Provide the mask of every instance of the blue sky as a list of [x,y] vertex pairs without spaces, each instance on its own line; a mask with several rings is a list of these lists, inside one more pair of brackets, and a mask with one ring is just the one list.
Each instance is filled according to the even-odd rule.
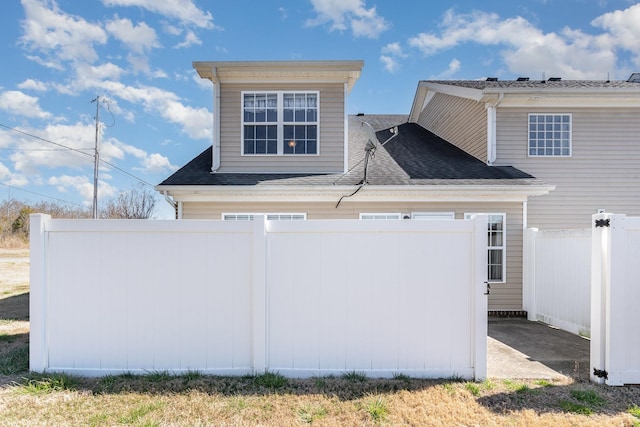
[[[555,76],[570,79],[625,79],[640,68],[640,2],[625,0],[432,1],[384,0],[247,0],[225,1],[185,0],[11,0],[2,2],[3,24],[0,28],[2,67],[0,73],[0,199],[55,200],[90,207],[93,190],[93,156],[96,104],[90,101],[101,95],[100,129],[101,159],[99,197],[101,202],[140,182],[156,185],[212,143],[212,90],[210,82],[199,79],[191,66],[192,61],[364,59],[364,70],[349,97],[349,112],[408,114],[419,79],[477,79],[489,76],[510,79],[523,75],[537,78]],[[166,203],[160,200],[161,215],[167,215]]]

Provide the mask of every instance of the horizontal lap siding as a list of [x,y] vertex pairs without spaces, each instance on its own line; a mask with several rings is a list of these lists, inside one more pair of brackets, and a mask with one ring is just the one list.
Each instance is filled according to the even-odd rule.
[[[223,84],[221,88],[221,136],[221,166],[218,172],[225,173],[231,172],[248,173],[255,173],[340,172],[344,169],[344,84],[301,84],[257,85]],[[241,155],[242,144],[241,139],[241,91],[269,91],[287,90],[307,90],[320,92],[320,105],[319,118],[320,122],[319,137],[319,145],[320,155],[300,156],[245,156]]]
[[522,205],[518,203],[446,203],[424,202],[402,203],[354,203],[344,199],[339,208],[335,209],[335,203],[310,203],[306,202],[272,203],[205,203],[187,202],[183,203],[183,219],[221,219],[221,213],[274,212],[284,212],[306,213],[309,220],[318,219],[358,219],[360,213],[384,213],[439,212],[455,212],[455,219],[463,219],[465,213],[506,213],[507,223],[507,284],[492,284],[491,294],[489,298],[489,310],[521,310],[522,303]]
[[[556,187],[549,195],[529,198],[529,226],[548,229],[561,228],[585,228],[590,226],[591,216],[601,208],[609,212],[626,214],[632,216],[640,216],[640,109],[609,109],[605,110],[589,109],[557,109],[551,110],[529,109],[498,109],[498,137],[497,164],[515,166]],[[528,114],[537,112],[572,113],[572,158],[527,157],[527,140]]]
[[440,137],[462,149],[482,161],[486,161],[487,157],[486,151],[487,141],[487,117],[484,105],[475,101],[443,94],[436,94],[427,106],[421,113],[418,119],[418,124]]

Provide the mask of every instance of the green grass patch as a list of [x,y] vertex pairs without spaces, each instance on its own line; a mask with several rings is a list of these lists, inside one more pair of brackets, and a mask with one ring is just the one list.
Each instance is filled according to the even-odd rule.
[[0,333],[0,342],[5,342],[9,343],[14,341],[15,337],[16,336],[5,333]]
[[[133,424],[139,424],[142,418],[151,413],[162,408],[164,404],[160,403],[152,403],[148,404],[144,404],[136,407],[131,410],[125,415],[119,418],[118,423],[127,425]],[[146,423],[141,424],[147,426],[154,425],[160,425],[157,423],[144,422]]]
[[587,415],[588,416],[593,414],[593,410],[586,405],[573,402],[566,400],[562,400],[560,403],[560,407],[566,412],[583,415]]
[[284,387],[288,384],[288,380],[284,376],[277,372],[265,372],[264,374],[256,376],[254,379],[254,383],[259,386],[271,389],[279,389]]
[[170,380],[174,377],[170,372],[165,370],[166,371],[154,371],[144,375],[144,378],[152,382],[164,382]]
[[0,375],[13,375],[25,372],[27,372],[29,368],[29,347],[26,345],[12,348],[8,351],[0,354]]
[[600,407],[605,405],[606,401],[605,399],[592,390],[572,390],[570,393],[573,398],[580,402],[593,407]]
[[362,382],[367,381],[368,378],[365,372],[358,372],[354,370],[354,371],[345,372],[342,376],[343,379],[353,382]]
[[328,413],[327,409],[322,406],[316,405],[305,405],[298,409],[297,415],[300,420],[305,423],[310,424],[321,419],[325,417]]
[[481,386],[476,383],[471,382],[467,382],[466,384],[465,382],[465,387],[472,395],[476,397],[480,396],[480,387]]
[[640,419],[640,406],[638,406],[634,404],[630,408],[629,406],[628,412],[635,417]]
[[555,385],[551,382],[547,380],[542,379],[540,380],[535,381],[535,384],[541,387],[551,387]]
[[181,375],[181,378],[186,382],[194,380],[200,379],[204,376],[203,375],[202,373],[196,370],[188,370],[187,372]]
[[364,402],[363,408],[367,413],[371,419],[374,423],[381,423],[385,421],[388,415],[388,406],[384,398],[380,396],[372,396]]
[[29,378],[25,378],[25,382],[16,386],[16,391],[20,394],[39,395],[68,390],[75,390],[77,385],[77,380],[73,377],[66,374],[54,374],[50,375],[36,374],[32,374]]

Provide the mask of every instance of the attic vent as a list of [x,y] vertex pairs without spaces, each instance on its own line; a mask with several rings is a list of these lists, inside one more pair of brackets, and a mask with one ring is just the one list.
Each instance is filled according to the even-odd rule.
[[518,77],[517,80],[519,82],[524,82],[529,81],[529,77]]
[[640,72],[635,72],[637,73],[632,73],[627,82],[638,83],[640,83]]
[[364,115],[364,113],[357,113],[357,117],[365,116]]
[[487,81],[495,82],[499,80],[498,79],[497,77],[487,77],[486,80]]
[[547,80],[550,82],[557,82],[561,81],[561,77],[551,77]]

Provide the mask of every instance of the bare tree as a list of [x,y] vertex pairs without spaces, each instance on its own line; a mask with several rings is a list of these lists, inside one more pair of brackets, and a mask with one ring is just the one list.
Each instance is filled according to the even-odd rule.
[[107,201],[100,215],[102,219],[146,219],[151,218],[155,211],[156,201],[156,196],[155,192],[140,185],[119,194],[115,197]]

